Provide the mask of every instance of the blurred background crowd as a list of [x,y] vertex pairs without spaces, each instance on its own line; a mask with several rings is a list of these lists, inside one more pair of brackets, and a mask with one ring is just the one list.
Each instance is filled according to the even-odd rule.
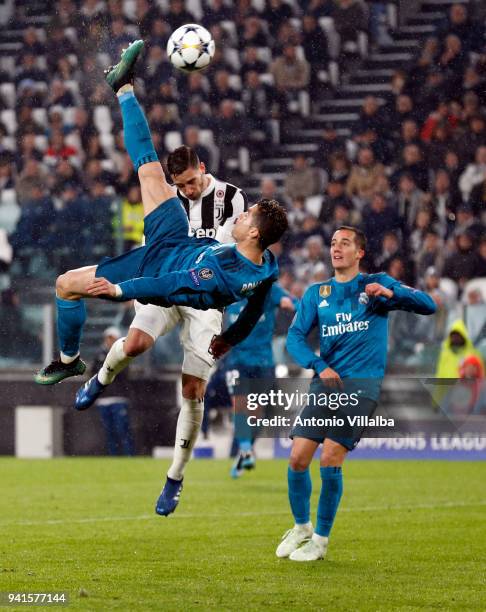
[[[18,311],[19,300],[36,304],[31,292],[37,287],[37,301],[57,274],[140,244],[143,231],[143,215],[137,178],[124,148],[121,120],[115,97],[103,81],[103,71],[130,41],[141,36],[148,42],[143,64],[137,71],[137,91],[148,115],[156,148],[162,161],[170,150],[183,143],[195,148],[208,171],[245,189],[250,197],[276,197],[287,206],[292,229],[277,248],[284,286],[299,297],[308,285],[330,277],[329,240],[335,228],[342,224],[360,225],[368,236],[369,246],[363,269],[370,272],[382,270],[399,279],[430,291],[440,308],[433,325],[407,314],[392,320],[391,348],[403,363],[413,364],[429,360],[428,348],[440,344],[452,320],[463,315],[476,344],[486,337],[485,288],[480,279],[486,277],[486,47],[484,2],[399,2],[348,0],[161,0],[40,0],[7,2],[3,6],[0,51],[0,283],[2,312],[19,318],[10,335],[3,325],[4,346],[22,337],[19,326],[24,328],[23,353],[35,344]],[[206,71],[189,75],[174,72],[164,52],[170,32],[187,22],[201,23],[210,30],[217,45],[214,60]],[[408,3],[417,9],[410,16],[400,15]]]

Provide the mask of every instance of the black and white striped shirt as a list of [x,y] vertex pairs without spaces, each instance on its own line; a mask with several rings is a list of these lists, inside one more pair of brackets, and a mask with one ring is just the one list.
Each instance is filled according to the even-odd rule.
[[198,200],[190,200],[177,189],[177,195],[184,207],[189,219],[189,224],[193,234],[198,238],[208,237],[217,239],[221,242],[232,242],[231,229],[238,216],[248,208],[248,202],[246,194],[236,186],[219,180],[208,173],[209,185],[202,193]]

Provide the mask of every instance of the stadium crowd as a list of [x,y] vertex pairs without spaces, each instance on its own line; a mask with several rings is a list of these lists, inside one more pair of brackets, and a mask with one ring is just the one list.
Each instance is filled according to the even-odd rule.
[[[199,20],[181,0],[170,0],[165,9],[150,1],[56,0],[50,22],[43,27],[26,27],[13,72],[2,70],[0,98],[0,280],[3,287],[9,287],[9,276],[39,272],[39,256],[50,273],[93,261],[141,242],[143,227],[139,185],[125,150],[116,100],[103,80],[103,68],[116,61],[121,49],[138,36],[148,41],[143,67],[138,70],[137,89],[148,114],[157,151],[163,160],[172,146],[185,142],[195,148],[211,172],[245,187],[267,156],[275,156],[281,146],[274,134],[276,124],[285,142],[286,126],[302,122],[299,92],[308,91],[311,102],[330,95],[332,87],[320,74],[331,58],[329,34],[320,24],[328,17],[339,35],[341,79],[355,66],[359,33],[368,29],[372,45],[383,44],[389,35],[378,25],[387,2],[352,0],[265,1],[261,6],[248,0],[207,0]],[[284,284],[299,295],[309,283],[327,278],[331,272],[328,249],[330,234],[341,224],[361,225],[370,240],[365,266],[368,271],[385,270],[394,277],[428,288],[442,304],[456,300],[469,279],[486,276],[486,51],[484,14],[471,15],[473,5],[454,4],[434,33],[422,42],[413,61],[396,69],[385,97],[366,96],[350,135],[343,136],[333,123],[326,124],[316,152],[296,155],[282,187],[264,175],[260,187],[261,194],[282,199],[289,211],[292,229],[278,248]],[[210,30],[216,42],[216,54],[208,71],[187,75],[174,71],[164,51],[170,33],[181,24],[199,21]],[[250,173],[239,173],[242,149],[250,152]],[[20,26],[24,4],[19,3],[7,29]]]

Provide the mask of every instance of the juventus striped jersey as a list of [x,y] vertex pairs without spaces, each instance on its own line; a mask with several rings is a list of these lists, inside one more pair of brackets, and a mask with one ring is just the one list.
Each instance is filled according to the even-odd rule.
[[231,232],[234,222],[241,213],[247,210],[248,206],[247,196],[243,191],[235,186],[217,179],[210,174],[206,174],[210,181],[207,189],[202,192],[201,197],[197,200],[190,200],[177,189],[177,195],[186,210],[192,235],[198,238],[214,238],[221,242],[233,242]]

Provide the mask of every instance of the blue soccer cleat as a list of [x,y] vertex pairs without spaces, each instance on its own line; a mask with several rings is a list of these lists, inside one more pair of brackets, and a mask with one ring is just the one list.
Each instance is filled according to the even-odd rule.
[[91,378],[77,391],[74,404],[74,408],[79,411],[85,410],[92,406],[94,402],[95,402],[108,386],[100,383],[96,374]]
[[175,511],[179,502],[181,493],[183,488],[182,481],[175,480],[168,477],[167,478],[165,485],[157,501],[155,510],[158,515],[167,516]]
[[239,478],[242,474],[244,470],[250,470],[254,468],[256,463],[254,455],[252,451],[240,451],[237,456],[231,468],[230,472],[230,476],[235,479]]

